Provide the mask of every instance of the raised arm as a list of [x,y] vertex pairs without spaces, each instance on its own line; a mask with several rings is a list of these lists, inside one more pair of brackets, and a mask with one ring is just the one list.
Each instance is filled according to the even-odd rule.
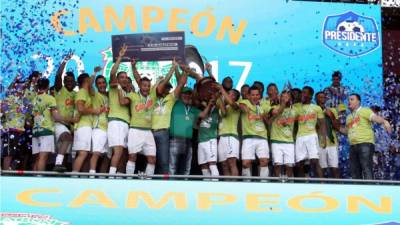
[[390,133],[392,132],[392,128],[390,124],[387,120],[380,116],[375,114],[373,114],[370,119],[373,122],[380,124],[382,124],[387,132]]
[[182,88],[186,85],[188,77],[186,73],[184,73],[178,80],[178,84],[174,91],[174,95],[177,99],[179,95],[180,95]]
[[156,88],[157,96],[160,96],[163,92],[166,86],[170,80],[172,76],[175,71],[176,66],[177,68],[177,64],[175,60],[175,58],[172,62],[172,65],[166,77],[158,84]]
[[183,69],[181,74],[179,68],[180,63],[179,62],[177,67],[175,67],[175,76],[178,81],[180,78],[185,72],[184,73]]
[[9,91],[14,89],[15,88],[15,84],[21,80],[22,79],[22,75],[20,74],[18,74],[15,78],[10,84],[8,87],[7,92],[9,92]]
[[73,52],[69,52],[64,58],[61,63],[56,73],[55,81],[54,88],[55,86],[55,91],[58,92],[62,87],[62,76],[63,72],[65,69],[67,62],[72,58],[73,54]]
[[232,101],[231,97],[229,95],[226,91],[221,84],[218,84],[218,88],[220,92],[224,98],[224,101],[228,104],[233,108],[236,110],[240,108],[238,104],[236,102]]
[[125,53],[127,49],[127,45],[125,43],[121,48],[119,52],[119,56],[118,56],[116,61],[112,67],[110,74],[110,87],[114,88],[118,86],[117,76],[116,75],[120,65],[122,59],[125,54]]
[[204,77],[201,76],[201,75],[190,69],[187,65],[181,64],[180,66],[183,71],[185,72],[191,77],[197,81],[195,82],[197,82]]
[[289,93],[282,93],[280,99],[280,106],[277,108],[272,109],[271,114],[272,118],[277,116],[281,114],[284,110],[286,106],[290,99]]
[[95,93],[94,88],[93,88],[95,80],[97,73],[101,71],[102,69],[102,67],[100,66],[96,66],[94,69],[93,73],[90,77],[90,84],[89,89],[89,93],[92,97]]
[[216,103],[215,100],[210,100],[209,102],[203,111],[200,113],[199,114],[197,121],[197,125],[199,125],[203,119],[205,119],[209,114],[212,108],[215,104]]
[[132,71],[134,76],[134,78],[138,86],[140,85],[141,76],[140,75],[137,69],[136,64],[137,66],[137,61],[134,59],[132,59],[131,62]]
[[211,77],[215,80],[217,79],[215,77],[212,73],[212,65],[211,64],[207,62],[205,65],[205,68],[209,76],[210,77]]

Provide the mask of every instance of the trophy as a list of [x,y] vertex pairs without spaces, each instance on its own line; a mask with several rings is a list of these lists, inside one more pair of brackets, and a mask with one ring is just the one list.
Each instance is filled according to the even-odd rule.
[[[204,77],[198,81],[196,85],[196,92],[198,93],[198,97],[200,101],[207,102],[216,94],[220,91],[218,89],[217,82],[211,77]],[[186,45],[185,48],[185,61],[187,65],[196,72],[202,75],[204,74],[205,70],[203,59],[206,61],[208,60],[206,58],[201,56],[198,51],[196,47],[192,45]]]
[[213,96],[219,93],[219,88],[218,90],[217,82],[211,77],[205,77],[198,81],[196,88],[196,90],[198,94],[199,99],[202,101],[208,102]]

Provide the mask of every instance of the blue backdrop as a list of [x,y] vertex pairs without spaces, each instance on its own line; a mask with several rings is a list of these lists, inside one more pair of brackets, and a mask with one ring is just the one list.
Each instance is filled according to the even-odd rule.
[[[220,80],[227,75],[232,76],[236,87],[259,80],[266,83],[275,82],[281,89],[286,81],[290,81],[293,86],[300,87],[307,84],[319,91],[330,84],[332,71],[339,70],[343,73],[343,84],[364,96],[366,105],[382,104],[382,88],[381,35],[380,6],[355,4],[303,2],[279,0],[271,0],[267,3],[261,0],[249,1],[183,1],[179,0],[165,1],[119,1],[93,0],[79,1],[44,0],[32,1],[19,0],[13,1],[1,0],[2,30],[2,51],[1,74],[3,87],[7,87],[18,72],[26,76],[33,70],[40,70],[53,80],[55,73],[62,58],[69,50],[73,50],[76,55],[66,68],[78,74],[82,69],[91,72],[95,65],[105,65],[104,75],[108,76],[111,65],[110,58],[111,35],[116,34],[184,30],[186,35],[186,44],[194,44],[206,59],[212,63],[214,72]],[[350,11],[361,17],[358,21],[353,17],[343,18],[332,23],[346,22],[348,27],[361,26],[365,33],[371,32],[371,26],[376,26],[376,35],[378,42],[374,42],[375,47],[365,54],[349,56],[336,51],[324,44],[324,23],[328,17],[345,14]],[[168,68],[168,63],[149,63],[142,65],[142,70],[151,70],[157,67],[159,72],[149,75],[158,76]],[[372,43],[360,41],[343,41],[334,48],[345,50],[354,46],[368,46]],[[129,71],[129,67],[120,67]]]

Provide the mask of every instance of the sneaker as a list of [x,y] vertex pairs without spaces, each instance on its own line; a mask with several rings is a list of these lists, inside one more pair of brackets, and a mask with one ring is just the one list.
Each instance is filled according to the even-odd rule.
[[53,171],[57,172],[62,173],[66,171],[66,167],[62,165],[55,165],[53,169]]

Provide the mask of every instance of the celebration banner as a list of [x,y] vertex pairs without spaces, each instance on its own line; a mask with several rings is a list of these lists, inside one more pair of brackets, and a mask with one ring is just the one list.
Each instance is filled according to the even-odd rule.
[[127,49],[125,55],[122,59],[123,62],[130,62],[131,59],[134,59],[138,61],[165,61],[174,59],[184,61],[185,51],[184,32],[161,32],[159,33],[129,34],[119,35],[113,35],[112,39],[113,61],[115,62],[121,48],[124,44],[127,45]]
[[[68,64],[67,69],[75,72],[76,76],[83,71],[91,71],[97,65],[105,66],[103,73],[107,78],[113,63],[111,44],[111,35],[181,31],[185,33],[185,43],[197,47],[204,60],[213,64],[213,73],[220,81],[226,76],[231,76],[237,88],[258,80],[265,83],[276,82],[281,89],[288,80],[295,87],[310,85],[317,91],[330,85],[332,72],[339,69],[343,75],[342,83],[352,91],[360,93],[365,105],[382,104],[382,74],[381,23],[380,6],[374,5],[276,0],[265,1],[259,0],[249,1],[237,0],[226,2],[208,0],[202,1],[164,0],[146,1],[131,0],[127,1],[88,0],[60,1],[62,0],[11,1],[1,0],[2,30],[2,58],[1,67],[3,88],[7,87],[18,72],[27,77],[33,69],[41,71],[52,80],[63,56],[72,49],[74,56]],[[153,77],[153,82],[168,71],[171,62],[161,61],[140,62],[138,68]],[[131,73],[129,64],[123,64],[120,69]]]
[[21,221],[23,217],[26,222],[34,219],[41,220],[41,224],[51,224],[47,221],[56,221],[58,225],[63,223],[78,224],[185,224],[260,224],[287,225],[306,224],[310,225],[323,224],[370,225],[380,224],[393,225],[400,224],[400,198],[397,185],[351,185],[242,182],[182,181],[154,180],[98,179],[23,177],[15,177],[1,176],[1,216],[0,224],[19,224],[14,222]]

